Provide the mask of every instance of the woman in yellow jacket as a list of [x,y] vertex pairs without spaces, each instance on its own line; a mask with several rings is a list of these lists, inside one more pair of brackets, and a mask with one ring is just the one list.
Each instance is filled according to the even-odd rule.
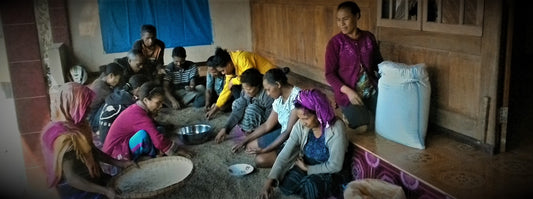
[[240,79],[241,74],[248,69],[253,68],[258,69],[260,73],[264,75],[267,71],[277,67],[265,58],[255,53],[244,51],[235,51],[229,52],[226,50],[218,47],[213,58],[208,61],[207,65],[214,67],[225,76],[225,83],[223,89],[218,98],[216,103],[207,109],[206,117],[209,119],[213,118],[216,113],[229,101],[232,96],[235,100],[239,97],[242,89]]

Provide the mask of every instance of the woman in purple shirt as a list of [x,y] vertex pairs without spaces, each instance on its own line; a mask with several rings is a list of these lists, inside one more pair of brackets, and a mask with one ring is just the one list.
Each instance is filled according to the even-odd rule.
[[366,131],[370,122],[370,115],[369,111],[375,112],[377,93],[378,70],[377,66],[383,59],[379,51],[377,42],[373,34],[367,31],[358,29],[357,24],[360,17],[360,9],[356,3],[351,1],[347,1],[340,4],[337,9],[337,25],[342,31],[328,41],[325,59],[325,75],[326,79],[334,91],[336,104],[341,107],[343,114],[343,118],[350,128]]

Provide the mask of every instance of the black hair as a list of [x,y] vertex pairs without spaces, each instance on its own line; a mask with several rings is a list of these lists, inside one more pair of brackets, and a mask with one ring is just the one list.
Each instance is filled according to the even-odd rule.
[[[355,16],[357,16],[357,14],[360,14],[360,10],[361,11],[359,7],[355,2],[351,1],[346,1],[338,5],[337,10],[337,11],[341,9],[349,9],[351,13]],[[360,18],[360,15],[359,16]]]
[[264,78],[269,84],[274,85],[278,82],[283,86],[288,84],[288,80],[286,74],[291,71],[290,70],[288,67],[284,67],[283,69],[278,68],[274,68],[269,70],[265,73]]
[[215,56],[213,56],[215,55],[211,56],[207,59],[206,63],[207,67],[214,67],[214,65],[212,63]]
[[186,51],[184,47],[178,46],[180,47],[175,47],[172,52],[172,57],[175,57],[186,58]]
[[149,33],[154,35],[155,37],[156,35],[156,30],[155,26],[149,24],[145,24],[143,25],[142,25],[141,29],[141,33]]
[[124,85],[124,90],[130,92],[137,88],[141,86],[145,83],[149,81],[148,77],[147,77],[143,74],[136,74],[132,76],[131,76],[125,86]]
[[132,59],[136,56],[139,56],[144,57],[144,55],[141,49],[137,48],[133,48],[129,50],[127,54],[127,56],[131,59]]
[[104,76],[106,76],[110,74],[117,75],[122,75],[123,73],[123,68],[118,64],[113,62],[106,65],[103,65],[99,67],[101,75]]
[[158,96],[165,96],[163,87],[162,87],[154,82],[146,82],[140,87],[139,94],[139,99],[141,100],[145,98],[149,99],[150,101],[153,97]]
[[231,57],[227,50],[217,47],[214,55],[211,61],[208,61],[207,64],[212,67],[225,67],[231,60],[232,62]]
[[242,73],[240,79],[241,77],[241,83],[246,83],[251,86],[254,87],[262,87],[262,80],[263,76],[259,71],[259,70],[254,68],[250,68]]

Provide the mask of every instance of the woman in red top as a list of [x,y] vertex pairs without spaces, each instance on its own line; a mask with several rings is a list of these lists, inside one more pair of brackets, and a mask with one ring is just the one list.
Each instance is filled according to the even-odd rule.
[[342,31],[330,39],[327,46],[325,60],[325,75],[326,79],[334,91],[336,104],[342,108],[343,118],[350,128],[366,131],[367,127],[370,122],[370,116],[369,111],[375,112],[377,93],[378,70],[377,66],[383,59],[381,55],[374,35],[368,31],[361,30],[357,26],[360,15],[360,9],[356,3],[351,1],[347,1],[340,4],[337,9],[337,25]]
[[139,91],[139,100],[121,113],[113,123],[104,142],[103,151],[112,157],[119,160],[123,159],[130,160],[135,160],[141,156],[150,156],[154,157],[159,150],[167,155],[179,155],[187,157],[191,157],[190,153],[182,148],[178,148],[177,144],[166,138],[157,130],[156,125],[153,119],[161,109],[165,94],[163,88],[152,82],[149,82],[142,85]]

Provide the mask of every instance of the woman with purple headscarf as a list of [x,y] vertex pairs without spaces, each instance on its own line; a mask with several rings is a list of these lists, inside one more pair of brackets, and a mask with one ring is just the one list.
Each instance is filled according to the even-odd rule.
[[342,121],[337,119],[328,99],[325,94],[315,89],[310,90],[302,90],[294,103],[299,120],[294,126],[286,144],[276,159],[271,171],[261,193],[260,198],[269,198],[274,187],[279,186],[281,192],[286,195],[296,194],[304,198],[325,198],[342,193],[341,184],[349,180],[350,176],[340,175],[348,145],[348,141],[344,131],[346,126]]

